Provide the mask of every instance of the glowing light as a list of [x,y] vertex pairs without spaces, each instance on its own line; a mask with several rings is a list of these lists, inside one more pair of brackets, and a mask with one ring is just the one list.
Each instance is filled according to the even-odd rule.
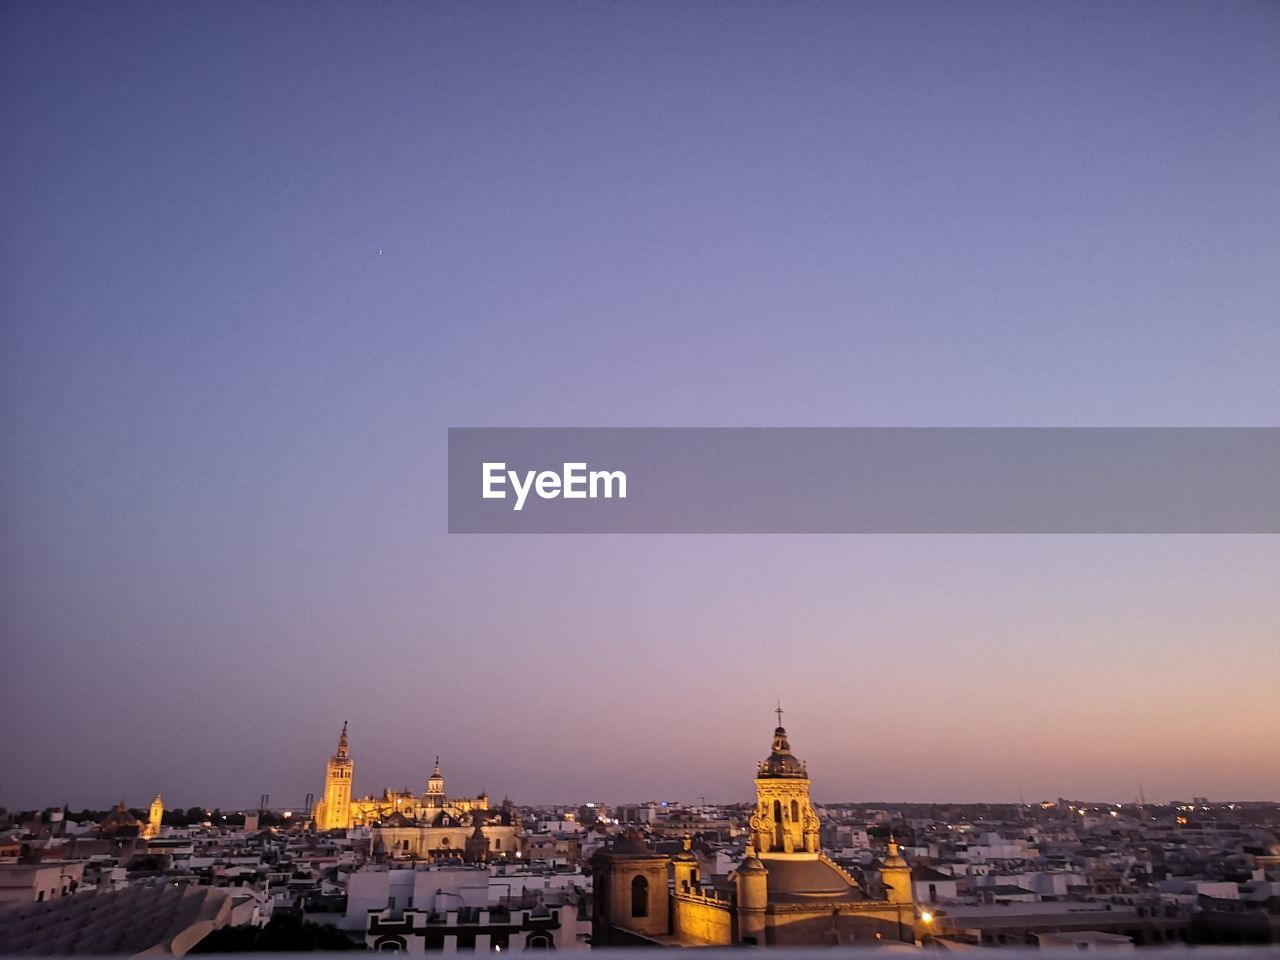
[[921,912],[921,918],[922,922],[927,923],[931,923],[933,920],[933,914],[927,911]]

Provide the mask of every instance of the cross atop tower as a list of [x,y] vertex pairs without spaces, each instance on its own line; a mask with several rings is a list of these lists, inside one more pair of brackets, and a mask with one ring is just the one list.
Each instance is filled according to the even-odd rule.
[[780,697],[777,702],[777,706],[774,712],[777,714],[778,723],[777,724],[778,727],[782,727],[782,722],[783,710],[780,704]]

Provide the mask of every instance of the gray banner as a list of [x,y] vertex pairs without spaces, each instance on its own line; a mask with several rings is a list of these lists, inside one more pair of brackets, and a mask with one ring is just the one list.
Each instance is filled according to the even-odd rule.
[[450,428],[449,433],[448,531],[465,533],[1280,533],[1280,428]]

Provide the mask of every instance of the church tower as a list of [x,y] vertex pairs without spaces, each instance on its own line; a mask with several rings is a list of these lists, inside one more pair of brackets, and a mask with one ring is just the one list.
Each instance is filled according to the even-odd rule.
[[443,809],[446,801],[444,779],[441,773],[439,763],[439,759],[437,755],[432,775],[428,778],[427,789],[425,796],[425,805],[428,809],[437,810]]
[[316,830],[348,829],[351,820],[350,804],[354,764],[349,754],[347,722],[344,721],[336,752],[327,763],[323,798],[314,811]]
[[804,764],[792,754],[786,731],[781,724],[782,708],[777,708],[778,724],[774,732],[771,754],[759,765],[756,778],[757,808],[750,821],[752,846],[762,858],[778,854],[809,854],[816,857],[820,852],[819,836],[820,824],[809,798],[809,778]]
[[164,807],[161,795],[157,794],[150,806],[148,821],[142,833],[143,839],[151,839],[159,836],[164,812]]
[[671,857],[655,852],[637,829],[629,828],[609,846],[601,849],[592,858],[593,882],[593,947],[635,944],[637,936],[644,939],[669,935],[671,931],[671,897],[669,887]]

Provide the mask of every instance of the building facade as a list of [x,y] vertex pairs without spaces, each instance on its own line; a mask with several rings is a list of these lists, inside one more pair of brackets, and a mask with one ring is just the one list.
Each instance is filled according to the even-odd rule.
[[580,949],[585,946],[579,933],[589,926],[574,904],[564,904],[517,909],[501,906],[467,907],[433,910],[408,909],[401,911],[387,910],[370,916],[366,938],[366,948],[380,952],[416,953],[473,951],[478,952],[517,952],[528,949],[555,950]]
[[351,797],[354,764],[349,752],[347,722],[344,721],[336,752],[327,763],[322,799],[317,805],[313,815],[316,829],[322,831],[338,829],[348,829],[352,824]]
[[163,797],[158,793],[150,805],[148,819],[142,833],[143,839],[154,839],[160,835],[164,811]]
[[348,726],[344,721],[336,752],[327,763],[323,796],[312,817],[317,831],[340,830],[365,827],[371,829],[371,852],[378,860],[463,860],[474,863],[519,856],[521,840],[520,820],[508,801],[494,809],[485,792],[476,797],[449,798],[438,758],[422,792],[385,790],[381,796],[352,797],[354,762],[350,754]]
[[657,854],[634,829],[593,858],[593,946],[635,944],[682,946],[705,945],[804,946],[915,940],[915,911],[910,870],[893,843],[883,869],[885,896],[870,896],[855,879],[824,854],[819,843],[821,825],[810,799],[810,781],[805,765],[792,754],[785,729],[778,723],[769,755],[758,767],[755,781],[757,800],[750,822],[751,840],[738,867],[721,880],[700,878],[696,859],[688,848],[672,856]]

